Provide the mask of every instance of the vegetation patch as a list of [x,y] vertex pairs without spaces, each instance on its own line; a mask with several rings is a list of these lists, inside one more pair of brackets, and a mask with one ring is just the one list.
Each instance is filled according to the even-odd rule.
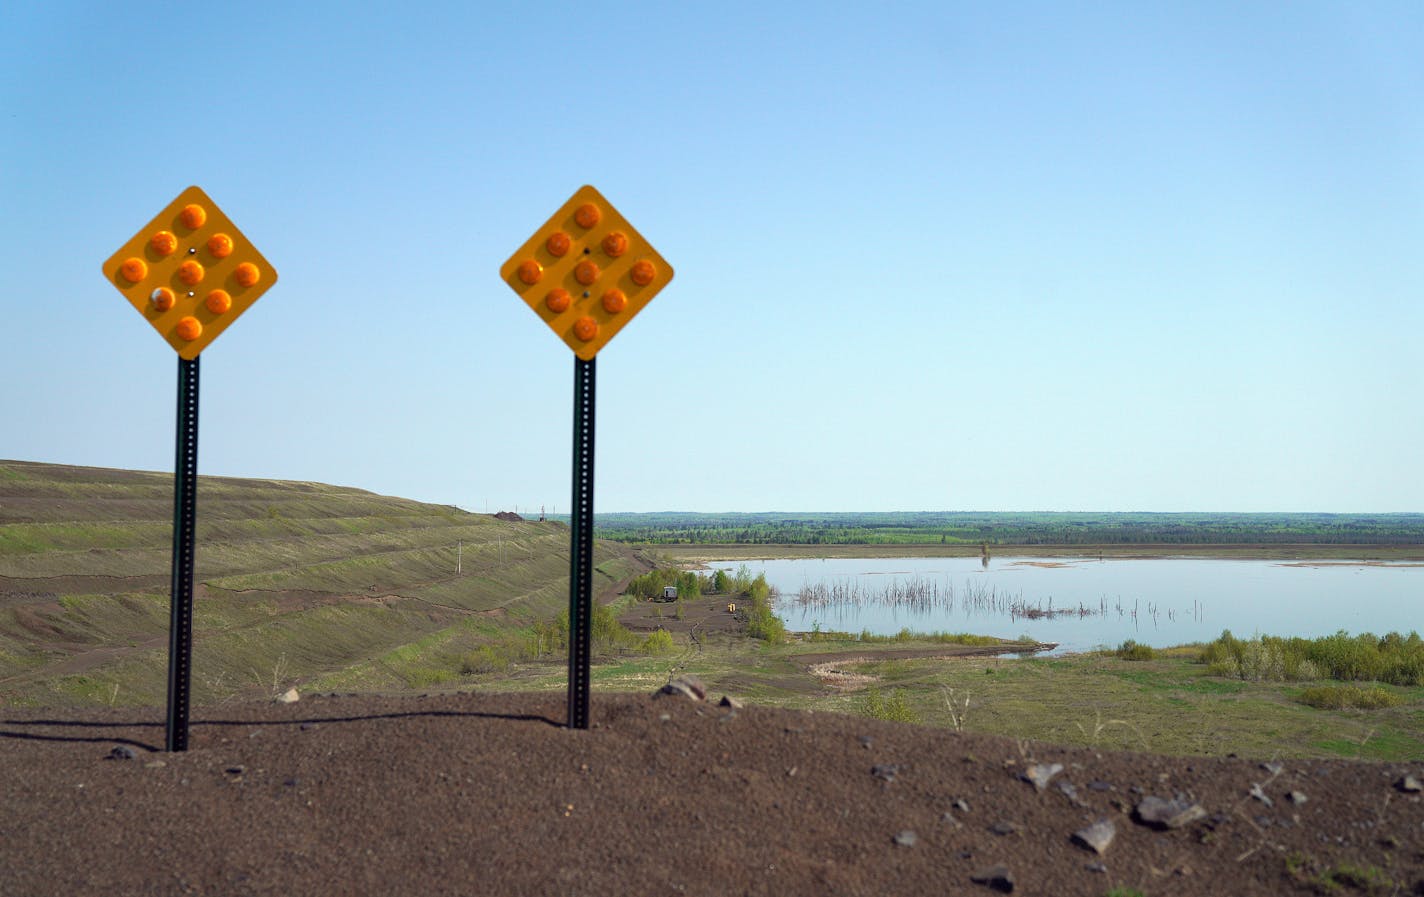
[[1345,708],[1374,709],[1397,706],[1403,702],[1403,698],[1380,686],[1361,687],[1354,685],[1328,685],[1306,688],[1298,698],[1301,703],[1321,709],[1329,709],[1336,710]]
[[1259,635],[1247,640],[1238,639],[1228,630],[1203,648],[1198,658],[1213,674],[1253,681],[1305,681],[1326,678],[1347,681],[1378,681],[1403,686],[1424,686],[1424,642],[1415,631],[1405,635],[1393,632],[1379,638],[1368,632],[1354,637],[1343,631],[1317,639],[1291,638]]

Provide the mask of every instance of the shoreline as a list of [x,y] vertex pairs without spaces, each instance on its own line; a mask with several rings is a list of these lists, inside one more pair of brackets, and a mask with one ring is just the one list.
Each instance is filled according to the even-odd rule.
[[[1080,558],[1084,560],[1192,558],[1230,560],[1276,560],[1346,566],[1385,566],[1402,562],[1424,562],[1424,544],[1394,545],[1298,543],[1235,543],[1181,544],[1155,543],[1151,544],[1074,545],[991,545],[990,558]],[[635,549],[665,556],[671,563],[689,565],[742,560],[782,560],[816,558],[948,558],[980,556],[979,546],[934,544],[888,545],[865,544],[715,543],[689,544],[624,543]]]

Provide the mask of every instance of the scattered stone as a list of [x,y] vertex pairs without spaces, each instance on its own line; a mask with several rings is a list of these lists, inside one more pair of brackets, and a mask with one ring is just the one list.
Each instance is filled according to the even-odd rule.
[[1006,836],[1014,834],[1019,831],[1019,826],[1013,822],[1005,821],[1001,821],[989,827],[989,831],[994,834],[1000,836]]
[[1181,828],[1206,816],[1206,810],[1198,804],[1190,802],[1180,796],[1170,801],[1154,796],[1147,796],[1140,801],[1135,809],[1137,820],[1160,829],[1174,829]]
[[1396,786],[1401,792],[1412,793],[1416,793],[1424,791],[1424,787],[1417,778],[1411,775],[1406,775],[1397,782]]
[[1306,803],[1308,799],[1306,794],[1297,790],[1295,791],[1291,791],[1288,796],[1292,803],[1299,805]]
[[274,698],[274,703],[290,704],[299,701],[300,696],[297,688],[293,687]]
[[284,786],[289,787],[296,787],[300,784],[300,780],[295,777],[284,779]]
[[245,766],[241,765],[233,765],[225,769],[225,773],[236,776],[242,776],[245,772]]
[[941,821],[955,828],[962,827],[962,824],[955,818],[951,812],[946,811],[942,814]]
[[155,760],[145,764],[145,768],[161,768],[166,767],[166,762],[161,760]]
[[130,747],[126,745],[116,745],[110,752],[107,759],[126,760],[134,759],[136,755],[135,751]]
[[1035,764],[1028,767],[1021,775],[1022,780],[1031,782],[1039,793],[1044,791],[1053,777],[1063,770],[1062,764],[1058,763],[1051,764]]
[[661,713],[658,719],[662,722],[670,722],[672,717],[670,713]]
[[680,695],[694,701],[701,701],[705,699],[705,688],[700,681],[692,677],[679,677],[671,680],[660,689],[655,696],[668,695]]
[[1076,787],[1070,780],[1064,779],[1058,782],[1056,788],[1071,802],[1076,805],[1082,805]]
[[1256,799],[1270,808],[1274,803],[1273,799],[1266,795],[1259,784],[1253,783],[1248,796]]
[[868,736],[859,736],[859,742],[864,749],[871,749],[874,740]]
[[1091,790],[1097,792],[1108,792],[1114,790],[1112,785],[1106,782],[1095,780],[1096,781],[1089,782],[1087,787]]
[[964,799],[958,799],[951,805],[956,809],[963,813],[970,813],[970,806]]
[[1014,889],[1014,880],[1012,874],[1005,866],[999,865],[980,869],[971,876],[971,881],[985,886],[1000,893],[1012,893]]
[[893,839],[895,844],[902,847],[913,847],[918,843],[918,838],[915,832],[911,830],[905,830],[896,834]]
[[1107,867],[1102,862],[1090,862],[1084,866],[1087,871],[1104,874],[1107,872]]
[[740,700],[730,696],[724,695],[720,701],[718,706],[726,707],[735,710],[742,709],[744,705]]
[[1273,776],[1279,776],[1284,770],[1283,764],[1271,761],[1269,762],[1264,762],[1260,765],[1262,769],[1268,772]]
[[876,777],[882,779],[888,783],[894,782],[900,770],[900,766],[893,764],[874,765],[871,770],[871,774]]
[[1102,818],[1091,825],[1074,833],[1072,839],[1100,855],[1104,853],[1114,840],[1116,833],[1116,826],[1110,819]]
[[300,731],[309,731],[317,728],[317,723],[313,722],[302,722],[299,727]]

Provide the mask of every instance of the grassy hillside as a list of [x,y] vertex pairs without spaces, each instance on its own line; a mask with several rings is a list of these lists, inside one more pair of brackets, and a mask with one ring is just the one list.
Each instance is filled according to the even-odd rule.
[[[568,530],[561,522],[514,521],[324,484],[201,477],[199,487],[193,699],[204,704],[300,684],[337,682],[349,688],[394,689],[430,684],[430,657],[456,655],[500,637],[507,628],[554,617],[567,602]],[[0,460],[0,704],[58,704],[98,701],[117,704],[162,704],[165,700],[173,475]],[[633,550],[600,543],[595,554],[595,589],[605,592],[647,566]]]

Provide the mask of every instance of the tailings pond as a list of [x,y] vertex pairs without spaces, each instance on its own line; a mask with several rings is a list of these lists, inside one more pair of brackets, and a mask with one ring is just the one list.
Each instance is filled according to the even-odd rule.
[[890,635],[902,630],[962,632],[1060,643],[1060,653],[1117,645],[1128,639],[1158,647],[1216,639],[1225,628],[1242,638],[1257,634],[1316,637],[1344,630],[1352,634],[1416,631],[1424,620],[1424,564],[1179,558],[1148,559],[1004,558],[949,558],[845,558],[712,562],[708,567],[734,572],[744,564],[753,576],[761,572],[779,593],[775,610],[793,631],[832,630]]

